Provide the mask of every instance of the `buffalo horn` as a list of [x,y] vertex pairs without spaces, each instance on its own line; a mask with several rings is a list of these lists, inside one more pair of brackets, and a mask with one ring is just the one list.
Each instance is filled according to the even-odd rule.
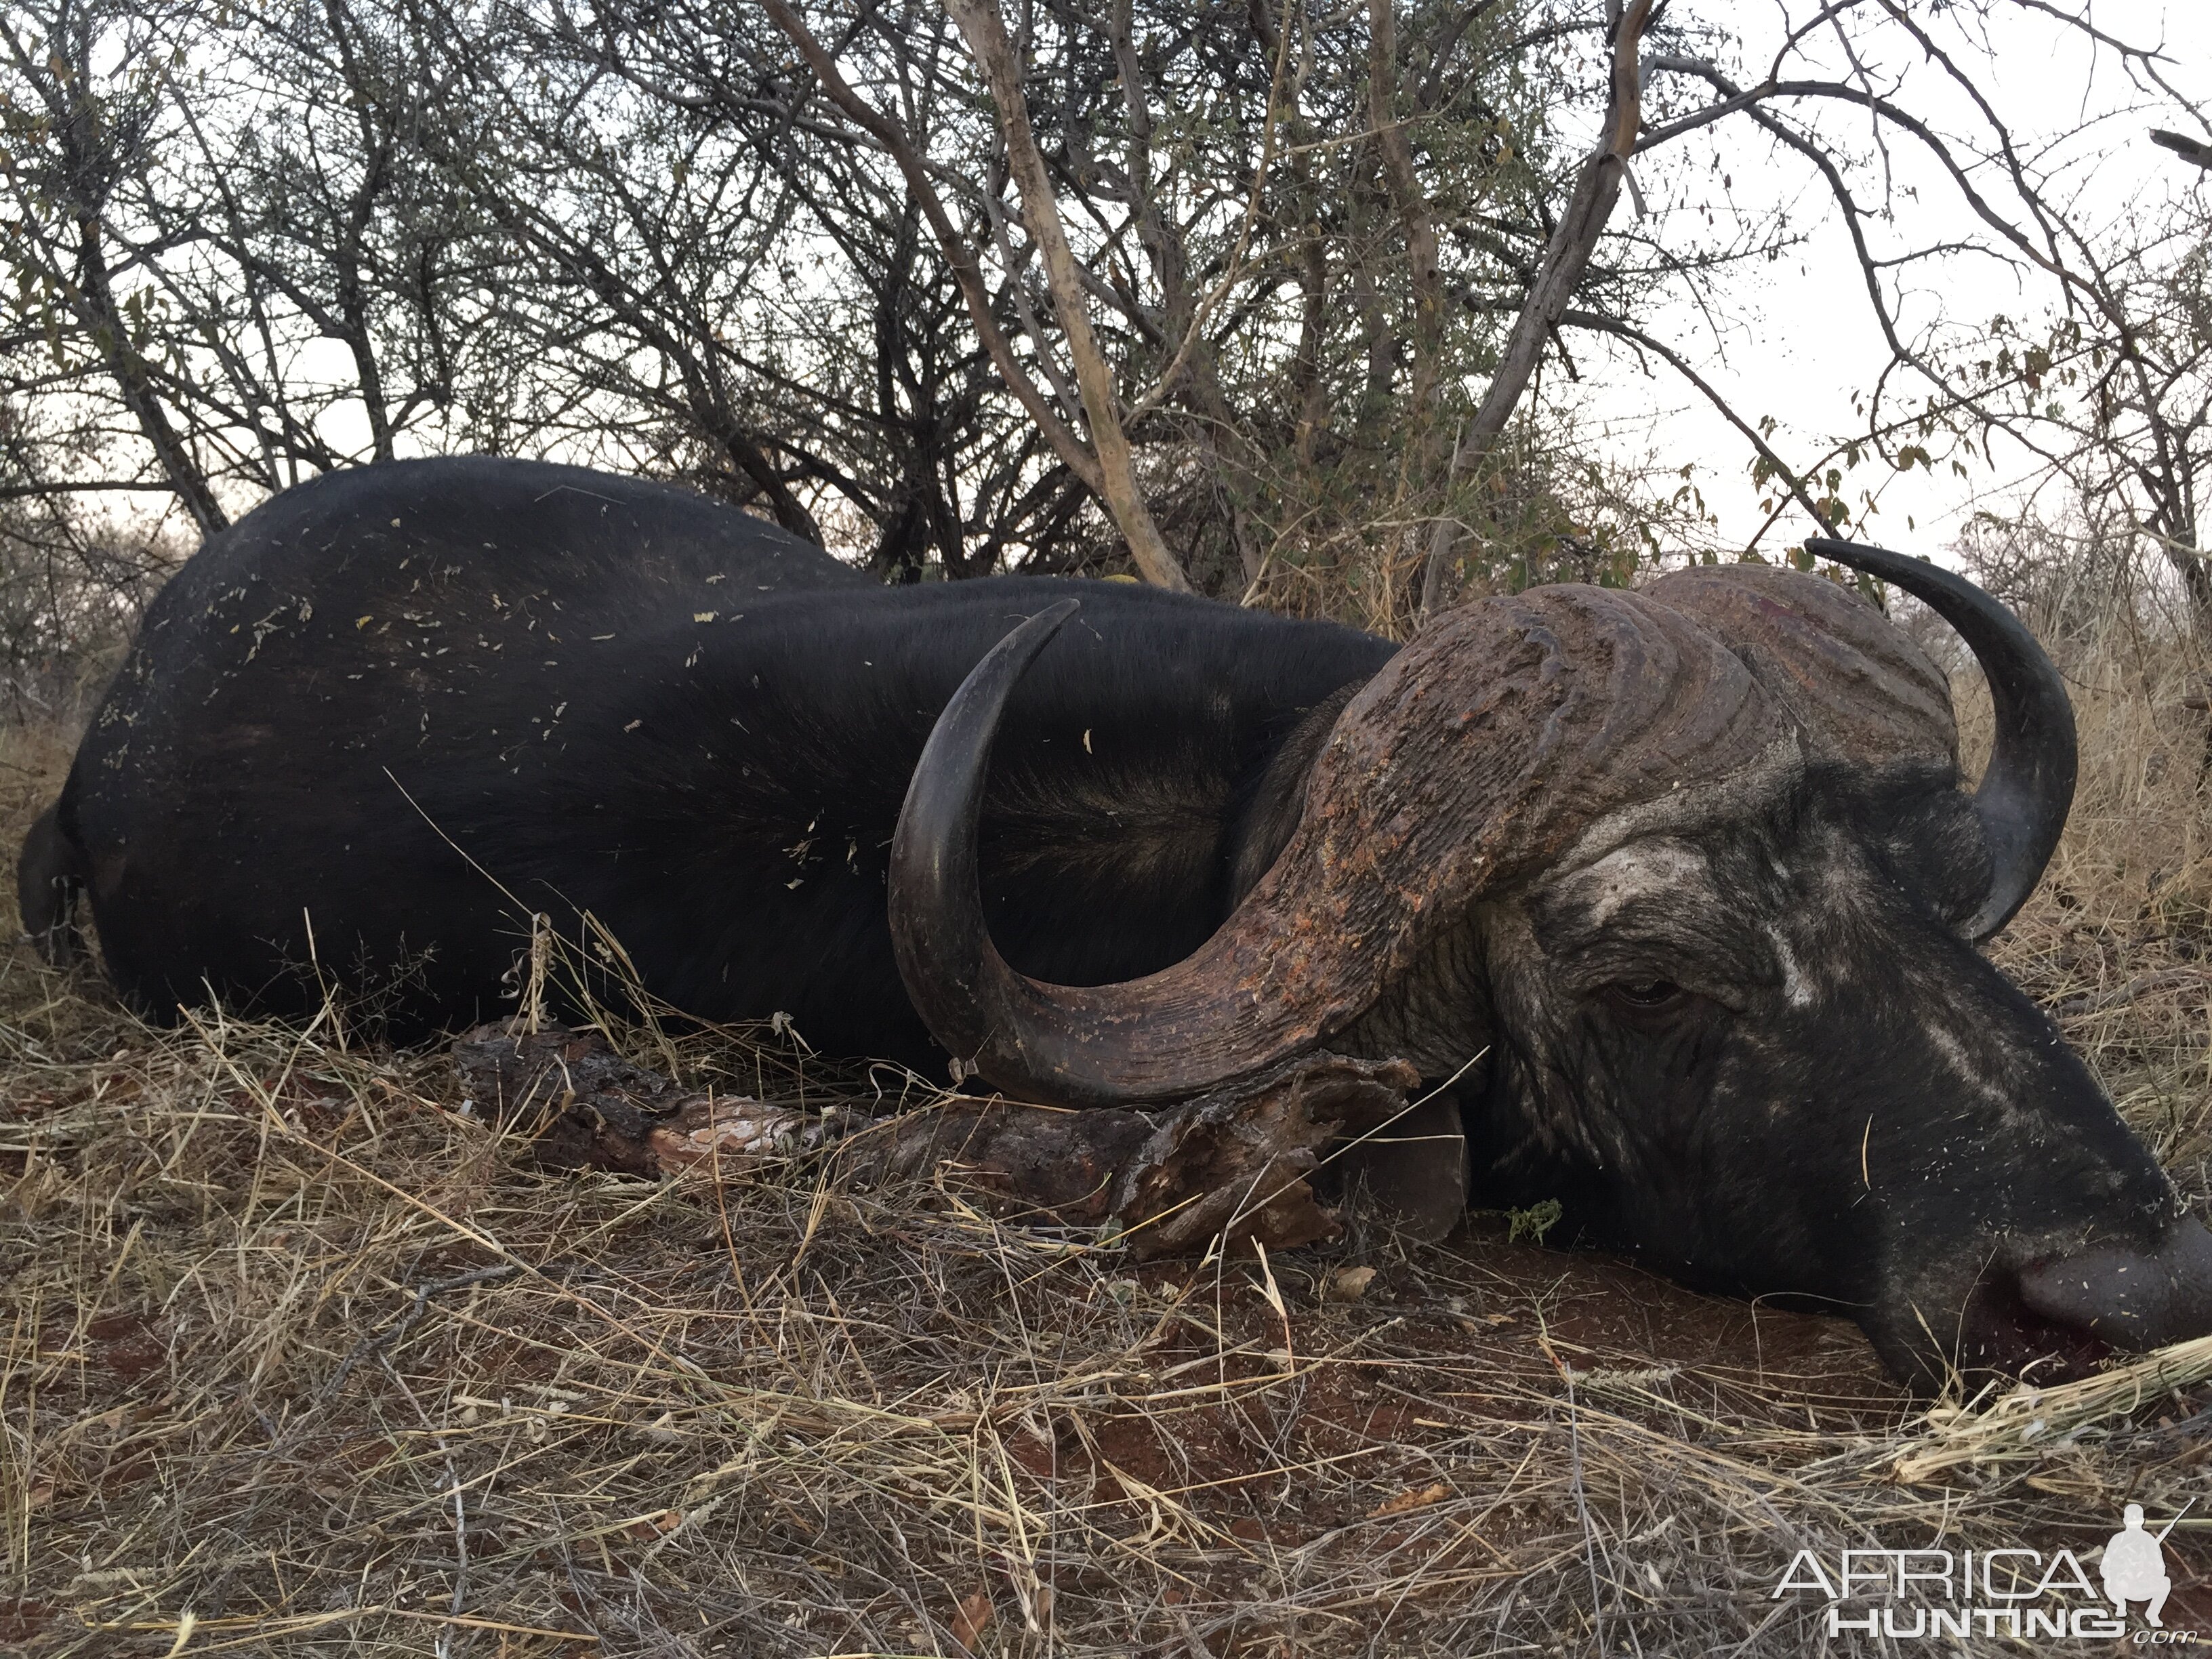
[[1022,676],[1081,603],[1073,599],[1058,602],[1024,621],[999,641],[972,670],[938,720],[912,776],[896,825],[888,877],[889,910],[896,957],[902,978],[932,1034],[960,1060],[970,1060],[988,1046],[998,1012],[1009,998],[1020,999],[1016,979],[990,939],[979,887],[979,826],[990,750],[1006,700]]
[[1314,1049],[1374,1009],[1385,988],[1452,930],[1484,891],[1556,860],[1598,818],[1632,804],[1732,779],[1749,760],[1785,742],[1786,716],[1730,653],[1686,617],[1631,593],[1563,586],[1481,600],[1442,616],[1352,697],[1312,764],[1292,839],[1207,940],[1182,962],[1124,983],[1085,987],[1040,982],[1011,969],[991,942],[976,869],[980,813],[994,732],[1017,681],[1073,607],[1065,603],[1024,622],[983,657],[944,710],[916,767],[893,842],[887,902],[897,968],[918,1013],[963,1069],[1027,1097],[1063,1106],[1127,1105],[1186,1098]]
[[1180,968],[1117,987],[1058,986],[1027,978],[1006,963],[989,936],[978,873],[979,824],[990,751],[1001,714],[1017,682],[1080,603],[1071,599],[1048,607],[1010,631],[973,669],[937,720],[910,781],[893,839],[887,901],[896,960],[908,994],[934,1038],[954,1055],[956,1075],[978,1074],[1001,1086],[1056,1105],[1090,1106],[1182,1097],[1312,1047],[1317,1031],[1296,1006],[1236,996],[1237,949],[1237,930],[1228,928]]
[[2059,672],[2033,635],[2009,610],[1980,587],[1930,562],[1869,545],[1814,537],[1805,543],[1807,551],[1893,583],[1930,605],[1967,643],[1989,684],[1995,716],[1993,753],[1973,799],[1993,866],[1990,887],[1983,905],[1962,931],[1977,942],[1991,937],[2005,925],[2033,891],[2058,841],[2069,810],[2076,775],[2076,738],[2072,711]]

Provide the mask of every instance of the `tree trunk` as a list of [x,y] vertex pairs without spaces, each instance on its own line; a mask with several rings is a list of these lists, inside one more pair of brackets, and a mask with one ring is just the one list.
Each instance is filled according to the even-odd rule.
[[[1652,8],[1652,0],[1631,0],[1615,30],[1607,123],[1599,143],[1583,165],[1486,395],[1459,441],[1447,480],[1447,488],[1490,454],[1532,376],[1545,345],[1583,275],[1616,200],[1641,123],[1638,48]],[[1420,613],[1431,616],[1443,602],[1457,524],[1442,515],[1431,526],[1420,599]]]
[[1111,373],[1091,326],[1088,305],[1060,218],[1055,193],[1036,146],[1015,54],[994,0],[947,0],[947,7],[981,70],[997,112],[1012,173],[1073,363],[1100,472],[1103,497],[1146,580],[1177,592],[1192,591],[1180,562],[1165,546],[1134,477],[1132,451],[1121,422],[1118,398]]

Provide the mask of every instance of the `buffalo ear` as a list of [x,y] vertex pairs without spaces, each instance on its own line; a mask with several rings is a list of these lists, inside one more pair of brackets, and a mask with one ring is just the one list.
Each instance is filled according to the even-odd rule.
[[1907,764],[1884,769],[1870,777],[1862,769],[1838,766],[1832,784],[1818,791],[1827,801],[1847,802],[1855,837],[1872,852],[1887,874],[1954,930],[1963,932],[1979,911],[1990,890],[1994,861],[1972,798],[1958,787],[1956,775],[1948,768]]
[[1808,538],[1807,550],[1896,584],[1929,605],[1957,631],[1974,655],[1990,690],[1995,719],[1991,757],[1972,799],[1993,863],[1990,890],[1979,910],[1960,930],[1978,943],[2001,930],[2033,891],[2057,846],[2070,809],[2077,769],[2077,735],[2064,680],[2030,631],[2004,604],[1956,573],[1882,548],[1823,538]]

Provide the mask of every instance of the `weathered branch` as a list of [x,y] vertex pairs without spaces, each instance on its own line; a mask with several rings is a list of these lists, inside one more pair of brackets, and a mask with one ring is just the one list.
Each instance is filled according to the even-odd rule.
[[1055,411],[1021,365],[992,310],[988,290],[973,252],[951,218],[930,178],[927,167],[900,127],[866,103],[843,77],[831,57],[786,0],[761,0],[771,19],[795,45],[822,88],[847,115],[879,143],[898,167],[945,255],[982,344],[1007,386],[1063,463],[1097,495],[1105,495],[1105,480],[1098,459]]
[[[1132,420],[1139,419],[1170,395],[1200,350],[1204,326],[1244,270],[1244,257],[1260,216],[1264,189],[1272,170],[1291,31],[1262,27],[1261,38],[1275,37],[1268,103],[1262,126],[1261,144],[1237,241],[1214,286],[1193,304],[1188,290],[1185,252],[1160,222],[1149,178],[1152,124],[1129,30],[1128,0],[1116,0],[1113,18],[1115,52],[1130,114],[1132,204],[1138,213],[1139,234],[1150,252],[1167,301],[1167,321],[1180,337],[1176,352],[1152,386],[1132,403]],[[1261,24],[1267,22],[1264,6],[1255,4],[1253,15]]]
[[[1618,197],[1641,122],[1641,90],[1638,50],[1652,9],[1651,0],[1631,0],[1620,17],[1613,44],[1612,71],[1606,122],[1598,144],[1583,163],[1481,403],[1458,441],[1447,477],[1447,488],[1490,454],[1534,372],[1550,332],[1555,327],[1587,265]],[[1419,603],[1424,616],[1433,614],[1442,601],[1457,524],[1442,515],[1431,525]]]
[[[1181,562],[1167,549],[1138,484],[1112,374],[1093,331],[1082,282],[1061,222],[1057,199],[1034,137],[1017,59],[994,0],[947,0],[947,8],[975,58],[998,114],[1010,166],[1073,363],[1090,429],[1103,495],[1146,580],[1179,592],[1191,589]],[[783,0],[767,0],[780,9]]]
[[[89,94],[88,64],[63,58],[58,34],[41,58],[12,27],[0,26],[0,40],[19,79],[38,89],[61,165],[60,208],[74,224],[73,246],[57,237],[52,261],[43,274],[65,302],[113,382],[118,399],[132,416],[181,502],[204,535],[212,535],[229,522],[201,465],[170,418],[114,289],[108,251],[108,193],[121,159],[115,152],[120,138],[101,102]],[[38,222],[38,211],[26,202],[21,216],[25,226]]]
[[1412,405],[1423,427],[1442,377],[1440,358],[1443,310],[1437,240],[1432,210],[1415,173],[1410,142],[1398,111],[1398,65],[1394,0],[1369,0],[1369,113],[1384,179],[1406,235],[1408,279],[1413,301]]
[[615,1054],[599,1035],[553,1026],[528,1034],[508,1025],[486,1025],[461,1036],[452,1051],[464,1088],[483,1115],[534,1133],[539,1161],[556,1168],[600,1168],[641,1176],[735,1179],[803,1154],[826,1153],[840,1181],[872,1186],[951,1174],[1000,1209],[1068,1225],[1117,1224],[1138,1258],[1201,1250],[1218,1237],[1286,1247],[1336,1236],[1341,1222],[1312,1184],[1332,1142],[1389,1126],[1423,1142],[1407,1148],[1418,1164],[1443,1164],[1452,1176],[1439,1196],[1402,1176],[1375,1195],[1433,1234],[1449,1228],[1465,1202],[1455,1109],[1422,1120],[1405,1098],[1419,1078],[1409,1064],[1315,1054],[1174,1106],[1153,1109],[1064,1109],[949,1095],[921,1109],[877,1120],[853,1111],[809,1112],[733,1095],[694,1094]]
[[2212,169],[2212,144],[2166,130],[2154,129],[2149,135],[2153,143],[2174,153],[2200,167]]

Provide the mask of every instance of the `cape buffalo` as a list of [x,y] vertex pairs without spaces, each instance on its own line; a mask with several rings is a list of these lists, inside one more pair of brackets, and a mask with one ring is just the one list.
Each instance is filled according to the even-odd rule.
[[1881,613],[1827,582],[1766,567],[1692,568],[1632,592],[1565,586],[1473,601],[1405,645],[1121,583],[1021,579],[884,588],[761,522],[679,491],[566,467],[471,459],[338,472],[284,493],[209,543],[159,597],[24,862],[26,921],[66,949],[71,889],[88,890],[108,974],[153,1018],[200,998],[298,1015],[332,981],[380,990],[395,1035],[460,1026],[499,1009],[533,912],[604,923],[651,993],[708,1018],[790,1014],[817,1047],[968,1070],[1028,1098],[1073,1105],[1169,1102],[1316,1049],[1411,1060],[1431,1079],[1455,1077],[1481,1200],[1562,1200],[1571,1227],[1714,1287],[1806,1297],[1854,1312],[1894,1370],[1927,1382],[1949,1364],[2051,1372],[2212,1328],[2212,1241],[2045,1017],[1975,951],[2024,901],[2057,840],[2073,788],[2073,723],[2057,673],[2015,618],[1962,579],[1881,550],[1823,542],[1817,550],[1918,593],[1960,630],[1989,677],[1998,714],[1994,761],[1966,792],[1943,677]]

